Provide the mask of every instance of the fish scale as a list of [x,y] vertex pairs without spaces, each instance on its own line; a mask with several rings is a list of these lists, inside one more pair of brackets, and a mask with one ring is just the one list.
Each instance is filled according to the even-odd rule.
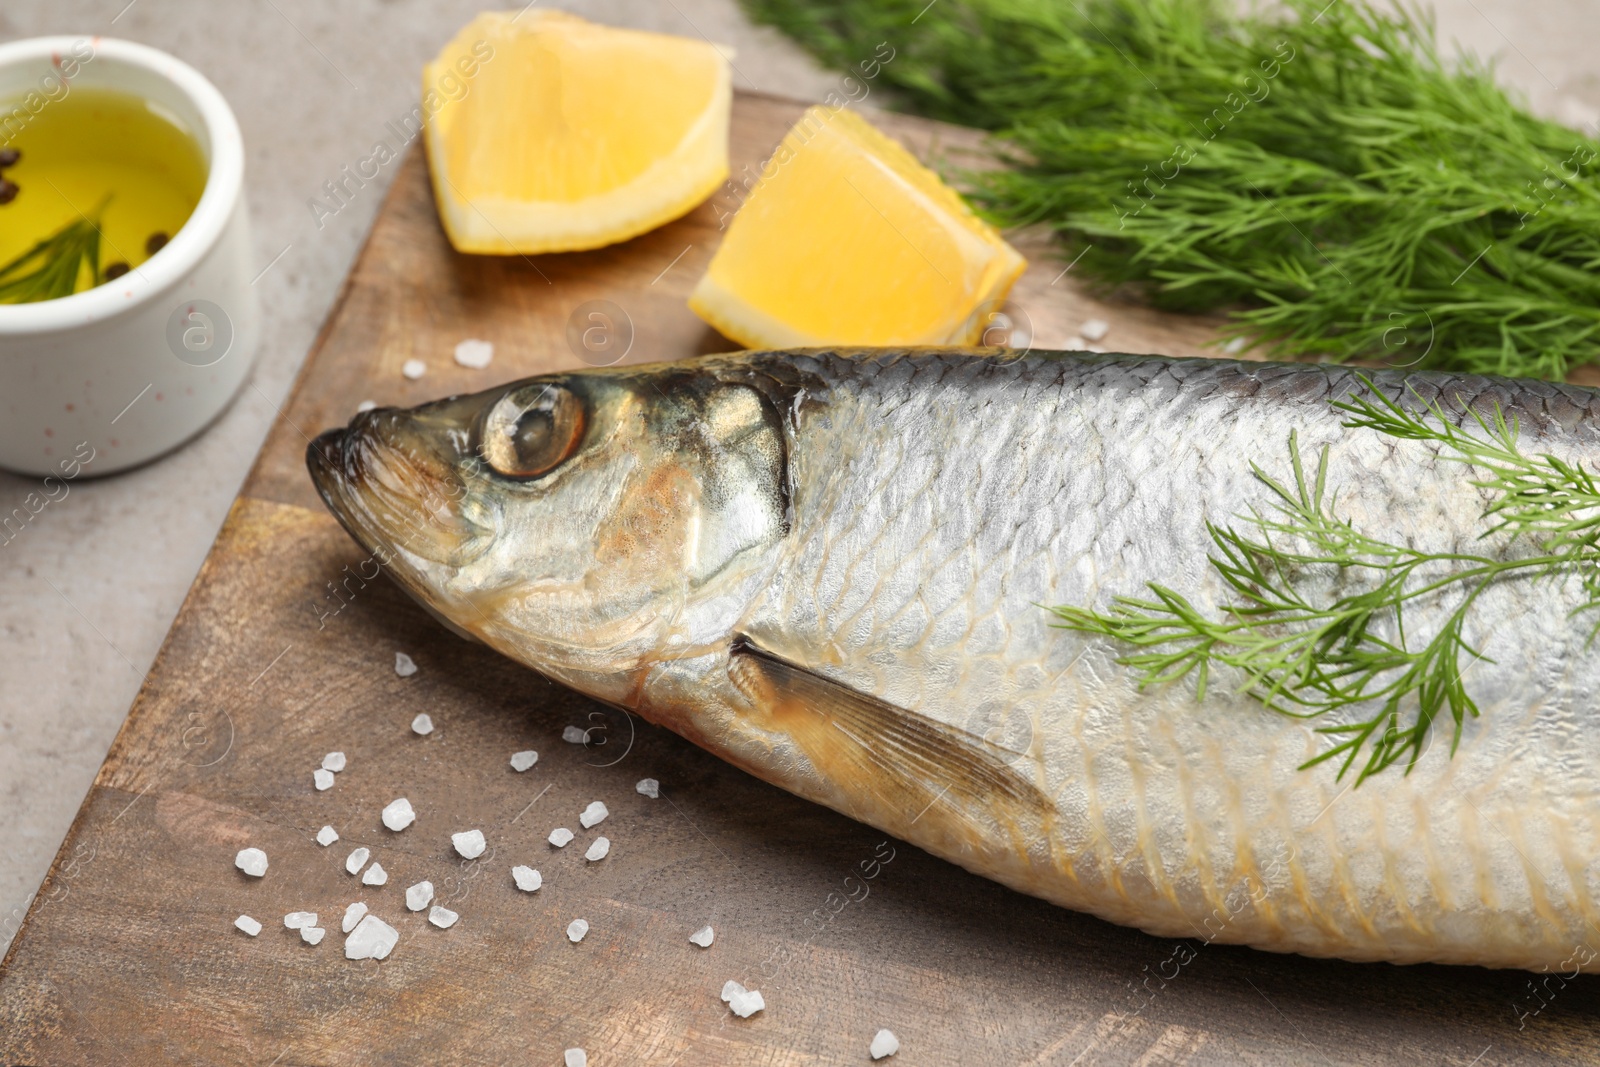
[[[396,553],[390,572],[435,612],[467,633],[591,695],[637,710],[759,776],[1025,892],[1161,935],[1352,959],[1560,968],[1600,935],[1600,732],[1585,728],[1600,672],[1584,623],[1567,619],[1575,582],[1504,581],[1482,594],[1465,636],[1489,658],[1466,665],[1482,717],[1467,722],[1452,757],[1447,723],[1409,774],[1397,766],[1354,787],[1333,762],[1300,769],[1331,744],[1316,727],[1367,719],[1372,709],[1350,707],[1309,722],[1275,713],[1232,691],[1240,679],[1218,668],[1202,701],[1191,679],[1142,691],[1114,641],[1053,626],[1048,604],[1100,608],[1159,581],[1211,614],[1227,599],[1206,527],[1271,503],[1250,462],[1287,479],[1290,430],[1310,463],[1325,444],[1338,512],[1365,532],[1429,551],[1481,549],[1483,493],[1433,445],[1345,427],[1331,403],[1365,388],[1352,369],[1136,356],[934,350],[741,354],[532,380],[402,413],[371,412],[314,445],[309,462],[325,500],[369,549],[396,535],[366,498],[392,503],[380,486],[434,479],[462,497],[459,544],[440,544],[450,519],[430,514],[429,541]],[[1412,391],[1458,418],[1499,405],[1521,424],[1523,449],[1588,464],[1600,457],[1600,397],[1576,386],[1381,370],[1369,380],[1392,399]],[[487,411],[554,388],[583,397],[583,441],[548,474],[508,481],[460,442],[482,432]],[[1449,604],[1407,610],[1412,633],[1431,632]],[[584,553],[598,543],[630,545],[601,564]],[[689,421],[707,428],[691,448],[675,429]],[[651,523],[627,525],[647,499]]]

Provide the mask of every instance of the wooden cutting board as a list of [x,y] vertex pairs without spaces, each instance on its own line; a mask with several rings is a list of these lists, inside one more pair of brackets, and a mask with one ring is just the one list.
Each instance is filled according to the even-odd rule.
[[[585,1047],[591,1066],[865,1064],[872,1035],[888,1026],[903,1043],[894,1065],[1353,1063],[1541,1064],[1600,1061],[1600,980],[1544,978],[1536,1000],[1527,974],[1425,966],[1351,965],[1152,938],[1013,893],[746,776],[672,735],[593,704],[443,630],[371,567],[316,499],[301,463],[308,436],[347,420],[362,399],[406,405],[516,377],[585,365],[567,329],[580,305],[599,300],[633,337],[628,362],[733,348],[686,310],[685,299],[715,248],[729,193],[659,231],[605,251],[522,259],[454,255],[439,230],[419,154],[405,162],[346,286],[0,970],[0,1064],[561,1064],[564,1048]],[[1034,263],[1013,298],[1037,347],[1061,346],[1089,316],[1115,322],[1108,347],[1198,356],[1215,323],[1095,303],[1041,244],[1022,242]],[[801,105],[745,94],[734,103],[735,176],[768,156]],[[401,933],[387,961],[347,962],[337,925],[347,904],[360,899]],[[885,115],[881,121],[923,158],[973,161],[977,133]],[[404,888],[426,878],[461,921],[444,931],[403,907]],[[732,1017],[717,995],[728,978],[762,990],[768,1008],[747,1021]],[[471,336],[495,342],[494,365],[482,372],[454,365],[453,345]],[[389,872],[386,886],[364,887],[343,862],[359,844]],[[290,910],[316,911],[329,936],[314,948],[281,923]],[[398,796],[410,798],[418,822],[399,835],[382,828],[379,811]],[[490,849],[469,863],[451,851],[451,832],[482,829]],[[237,849],[264,848],[272,866],[259,881],[233,869]],[[312,772],[333,749],[349,757],[331,790],[314,790]],[[578,812],[598,798],[612,811],[602,828],[580,831]],[[542,890],[516,891],[509,870],[520,863],[542,870]],[[582,847],[601,831],[614,842],[609,859],[587,865]],[[709,922],[718,933],[709,951],[691,946],[687,935]],[[524,774],[509,768],[511,753],[533,748],[540,760]],[[545,843],[558,825],[581,833],[565,851]],[[254,940],[231,926],[242,912],[266,927]],[[563,742],[566,725],[590,731],[591,746]],[[576,917],[591,923],[581,945],[563,934]],[[397,650],[417,661],[414,677],[395,675]],[[419,711],[437,724],[426,738],[409,729]],[[644,777],[660,779],[659,800],[634,791]],[[428,364],[421,381],[400,375],[409,358]],[[326,823],[342,836],[327,849],[313,839]]]

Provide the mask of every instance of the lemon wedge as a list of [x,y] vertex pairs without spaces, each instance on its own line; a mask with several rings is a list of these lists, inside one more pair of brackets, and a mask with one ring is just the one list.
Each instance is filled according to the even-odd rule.
[[690,298],[690,308],[724,335],[750,348],[851,344],[887,345],[975,343],[984,328],[983,310],[1001,302],[1027,263],[994,229],[976,217],[959,195],[899,145],[850,110],[811,107],[785,137],[731,223],[721,245]]
[[707,198],[727,177],[731,85],[727,60],[709,43],[665,35],[604,27],[558,11],[487,12],[474,19],[423,70],[426,142],[436,202],[450,242],[459,252],[525,254],[595,248],[627,239],[679,217]]

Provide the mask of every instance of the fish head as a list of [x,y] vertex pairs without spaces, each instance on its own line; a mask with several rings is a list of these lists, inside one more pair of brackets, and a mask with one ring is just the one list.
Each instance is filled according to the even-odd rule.
[[308,447],[307,464],[322,499],[350,533],[417,599],[447,624],[592,695],[621,702],[631,676],[664,653],[679,656],[724,638],[742,586],[751,585],[762,557],[787,531],[786,457],[779,397],[706,366],[667,365],[541,376],[404,410],[383,407],[359,414],[344,428],[323,433]]

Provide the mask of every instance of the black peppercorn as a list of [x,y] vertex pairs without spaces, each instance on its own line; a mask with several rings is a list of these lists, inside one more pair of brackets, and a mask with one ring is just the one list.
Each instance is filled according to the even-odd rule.
[[127,263],[121,262],[115,262],[108,265],[105,269],[105,280],[110,281],[125,275],[130,269]]
[[20,161],[21,153],[17,148],[7,148],[0,149],[0,170],[11,166]]
[[148,255],[154,255],[167,244],[169,239],[167,235],[163,232],[158,231],[150,235],[145,244],[145,249]]

